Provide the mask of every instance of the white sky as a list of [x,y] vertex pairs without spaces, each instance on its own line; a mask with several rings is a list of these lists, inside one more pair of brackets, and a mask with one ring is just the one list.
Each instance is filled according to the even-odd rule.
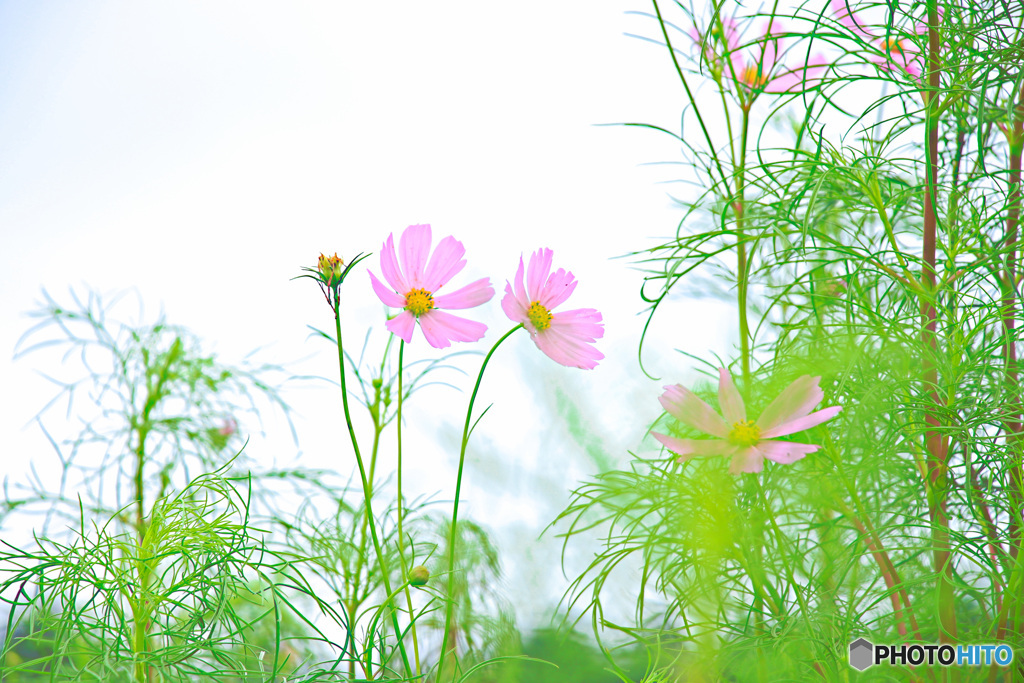
[[[670,138],[646,130],[596,125],[638,120],[677,128],[684,97],[664,48],[623,36],[627,32],[656,37],[656,23],[625,12],[650,8],[638,0],[527,0],[516,3],[448,2],[49,2],[0,3],[0,347],[0,474],[18,479],[30,457],[45,463],[52,451],[31,418],[52,393],[35,359],[9,360],[42,286],[65,302],[69,285],[106,292],[137,286],[152,318],[163,305],[170,322],[189,327],[229,364],[257,346],[266,362],[293,362],[294,372],[336,377],[336,356],[308,335],[307,324],[330,328],[330,314],[313,283],[289,280],[323,252],[376,252],[365,264],[379,273],[378,251],[387,234],[419,221],[433,224],[435,239],[451,233],[465,244],[469,263],[458,283],[489,275],[499,295],[476,315],[490,326],[484,343],[463,346],[483,351],[510,326],[497,301],[521,254],[546,245],[581,281],[569,305],[598,307],[606,318],[605,361],[592,373],[562,368],[540,354],[523,332],[505,345],[492,362],[478,406],[496,403],[471,441],[464,511],[497,530],[522,622],[531,623],[529,591],[558,597],[564,586],[550,547],[533,543],[538,533],[568,501],[568,490],[597,467],[551,416],[554,387],[573,392],[610,459],[638,449],[664,383],[692,380],[691,363],[672,349],[733,356],[734,314],[711,302],[672,302],[657,318],[644,360],[661,381],[647,380],[637,369],[636,346],[642,324],[639,275],[616,257],[674,233],[680,214],[667,197],[681,168],[640,164],[680,159]],[[407,407],[407,479],[418,493],[450,498],[470,377],[462,394],[435,388]],[[260,460],[351,470],[353,463],[333,390],[305,385],[285,393],[297,412],[298,450],[281,422],[269,422],[267,436],[253,435],[249,453]],[[383,326],[383,313],[362,271],[346,284],[348,344],[357,348],[367,326]],[[407,353],[410,360],[438,355],[418,333]],[[54,411],[46,424],[59,433],[60,411]]]

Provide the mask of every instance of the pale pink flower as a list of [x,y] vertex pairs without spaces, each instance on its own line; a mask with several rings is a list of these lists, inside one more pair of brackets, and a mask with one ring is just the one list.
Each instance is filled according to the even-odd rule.
[[[923,57],[916,44],[907,38],[894,33],[888,37],[877,35],[866,28],[866,24],[848,7],[854,0],[831,0],[831,10],[841,24],[873,45],[879,54],[872,54],[867,60],[884,71],[900,70],[918,80],[922,73]],[[914,28],[914,33],[918,35],[928,34],[928,25],[920,21]],[[941,23],[943,12],[939,9],[939,18]]]
[[[730,17],[722,17],[720,25],[716,23],[707,36],[695,27],[690,28],[689,35],[697,45],[704,45],[703,59],[715,73],[720,73],[737,82],[748,91],[779,93],[793,92],[813,81],[827,66],[827,59],[820,53],[816,53],[804,64],[790,67],[777,63],[779,53],[785,41],[778,34],[781,30],[781,21],[765,22],[756,39],[750,46],[742,49],[739,31],[735,20]],[[722,53],[727,57],[731,66],[725,66]]]
[[812,409],[822,401],[824,395],[819,386],[820,377],[802,376],[789,385],[778,397],[767,406],[757,420],[748,420],[744,403],[728,371],[721,367],[718,394],[724,418],[695,394],[681,385],[668,385],[659,400],[666,411],[681,422],[714,437],[707,440],[682,439],[652,432],[653,436],[671,451],[679,455],[680,462],[696,457],[717,455],[731,458],[729,471],[734,474],[761,472],[765,458],[783,464],[790,464],[817,450],[820,446],[772,439],[802,431],[836,417],[842,406],[829,407],[812,413]]
[[222,426],[216,431],[222,436],[229,437],[238,431],[238,426],[237,421],[233,418],[228,418],[223,421]]
[[539,349],[557,363],[570,367],[593,369],[604,356],[591,344],[604,335],[601,313],[594,309],[576,309],[552,314],[552,309],[564,303],[575,289],[577,282],[572,273],[560,268],[552,274],[552,250],[540,249],[532,254],[524,279],[524,265],[522,257],[513,284],[507,283],[501,305],[507,316],[514,322],[522,323]]
[[382,273],[390,288],[369,272],[373,289],[384,304],[391,307],[405,309],[398,316],[387,321],[386,328],[409,344],[417,321],[426,339],[433,348],[448,348],[452,341],[477,341],[484,336],[486,329],[484,324],[453,315],[439,309],[467,309],[486,303],[495,295],[488,278],[483,278],[452,292],[441,295],[436,294],[466,266],[464,245],[450,236],[442,238],[431,256],[431,228],[429,224],[411,225],[401,235],[397,256],[392,234],[382,246],[380,258]]

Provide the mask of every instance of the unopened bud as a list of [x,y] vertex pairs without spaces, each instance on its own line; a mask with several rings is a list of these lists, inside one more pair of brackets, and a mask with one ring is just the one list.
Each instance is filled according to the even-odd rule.
[[424,565],[419,565],[412,568],[409,573],[409,584],[413,586],[423,586],[427,584],[430,575],[428,570]]
[[321,253],[318,262],[317,268],[325,284],[332,286],[340,283],[341,277],[343,271],[344,261],[335,252],[334,256],[329,257]]

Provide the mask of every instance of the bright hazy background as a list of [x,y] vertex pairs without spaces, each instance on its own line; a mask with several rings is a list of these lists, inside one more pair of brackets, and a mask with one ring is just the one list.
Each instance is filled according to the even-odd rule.
[[[289,281],[324,252],[375,251],[345,285],[347,346],[358,347],[368,326],[377,327],[370,346],[382,347],[384,313],[363,270],[379,271],[378,251],[387,234],[419,221],[433,224],[435,240],[450,233],[465,243],[469,265],[455,284],[489,275],[499,295],[473,314],[490,326],[484,342],[463,347],[484,351],[511,325],[497,303],[522,254],[544,246],[581,281],[568,306],[600,308],[605,318],[604,363],[591,372],[564,368],[545,358],[522,332],[498,350],[477,405],[495,403],[471,441],[463,511],[493,529],[503,554],[507,586],[522,626],[541,623],[543,607],[564,591],[556,538],[537,536],[566,503],[577,481],[652,447],[645,430],[660,411],[657,398],[665,382],[693,381],[691,363],[674,350],[729,356],[735,333],[731,309],[714,303],[674,301],[657,317],[645,353],[645,365],[661,382],[640,373],[636,350],[642,325],[641,276],[619,257],[673,233],[682,214],[669,199],[682,168],[646,162],[678,162],[678,149],[668,137],[644,129],[600,125],[642,121],[677,128],[685,98],[664,48],[625,35],[658,36],[654,21],[628,12],[651,6],[627,0],[528,0],[521,2],[133,2],[0,2],[0,476],[21,479],[31,458],[43,471],[55,456],[33,417],[54,391],[36,370],[61,376],[60,367],[40,367],[41,356],[10,360],[42,287],[66,304],[69,287],[107,292],[138,288],[150,323],[162,308],[171,322],[189,327],[227,364],[262,346],[258,359],[287,365],[294,373],[336,378],[336,358],[325,343],[310,338],[307,326],[332,327],[330,312],[311,281]],[[297,446],[281,418],[241,426],[251,436],[248,452],[262,463],[336,468],[347,475],[354,466],[334,387],[301,380],[283,390],[295,413]],[[407,405],[406,453],[408,493],[451,499],[462,422],[472,377],[448,376],[463,390],[429,387]],[[46,426],[58,436],[71,435],[60,409],[46,414]],[[406,358],[437,357],[418,332]],[[480,359],[468,357],[462,366],[474,375]],[[384,465],[391,467],[393,451],[385,444]],[[577,416],[575,431],[563,418]]]

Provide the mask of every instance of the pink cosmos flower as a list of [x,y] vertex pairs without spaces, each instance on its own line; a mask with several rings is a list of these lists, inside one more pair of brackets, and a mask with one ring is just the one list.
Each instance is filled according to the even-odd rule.
[[[921,77],[923,58],[919,49],[913,42],[905,38],[878,36],[867,29],[865,22],[849,9],[848,4],[852,4],[852,0],[831,0],[830,5],[833,13],[841,24],[874,45],[880,54],[873,54],[868,60],[881,69],[891,71],[895,68],[917,79]],[[927,34],[928,30],[927,24],[920,22],[915,26],[914,33],[918,35]],[[939,18],[941,23],[943,12],[939,9]]]
[[601,313],[594,309],[576,309],[552,314],[551,310],[565,302],[575,289],[577,282],[571,273],[561,268],[551,274],[552,250],[544,248],[533,253],[524,279],[524,265],[522,257],[513,284],[507,283],[501,305],[507,316],[514,322],[522,323],[539,349],[554,361],[565,366],[592,370],[604,356],[591,344],[604,335]]
[[380,257],[382,273],[390,288],[381,282],[370,272],[371,286],[384,305],[405,310],[385,324],[388,329],[409,344],[417,321],[426,339],[433,348],[448,348],[453,341],[477,341],[485,335],[486,325],[456,316],[439,309],[467,309],[486,303],[495,295],[488,278],[482,278],[451,293],[436,295],[466,265],[464,245],[450,236],[443,238],[429,258],[432,238],[430,224],[410,225],[401,236],[397,256],[392,235],[383,244]]
[[[689,36],[698,45],[704,45],[703,59],[714,73],[720,73],[736,81],[748,91],[779,93],[791,92],[804,86],[819,72],[827,68],[827,61],[821,53],[817,53],[804,64],[792,67],[776,63],[783,44],[783,38],[776,34],[782,29],[779,20],[764,24],[756,39],[751,45],[753,54],[747,55],[741,47],[740,33],[735,20],[730,17],[722,17],[720,26],[716,24],[710,31],[708,38],[694,26],[689,29]],[[727,67],[719,50],[729,59],[731,67]]]
[[681,462],[694,457],[721,455],[731,458],[729,471],[733,474],[761,472],[765,458],[783,464],[792,463],[817,450],[820,446],[772,439],[805,430],[831,419],[840,412],[841,406],[830,407],[811,413],[812,409],[825,397],[819,386],[820,377],[802,376],[789,385],[778,397],[767,406],[757,420],[748,420],[744,403],[728,371],[721,367],[718,394],[724,419],[694,393],[679,384],[665,386],[666,391],[659,399],[665,410],[684,424],[715,437],[708,440],[682,439],[652,432],[653,436],[670,450],[678,455]]
[[223,422],[222,426],[217,431],[219,435],[226,437],[230,436],[237,432],[238,428],[238,422],[233,418],[226,418]]

